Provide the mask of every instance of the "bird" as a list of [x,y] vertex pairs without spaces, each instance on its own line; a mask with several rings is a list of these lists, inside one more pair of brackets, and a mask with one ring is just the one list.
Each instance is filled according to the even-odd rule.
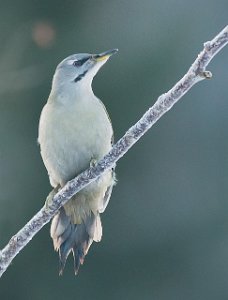
[[[51,91],[47,101],[41,112],[38,133],[38,141],[43,162],[47,170],[51,186],[57,190],[61,188],[70,180],[74,178],[89,167],[94,165],[109,152],[113,145],[114,135],[111,120],[103,103],[95,95],[92,88],[92,81],[98,71],[118,49],[112,49],[98,54],[81,53],[71,55],[59,63],[53,77]],[[106,172],[75,195],[62,207],[54,217],[51,224],[50,233],[55,251],[59,253],[59,274],[62,275],[69,254],[73,253],[75,274],[76,276],[93,241],[98,242],[102,239],[102,226],[100,216],[106,209],[116,180],[114,167]]]

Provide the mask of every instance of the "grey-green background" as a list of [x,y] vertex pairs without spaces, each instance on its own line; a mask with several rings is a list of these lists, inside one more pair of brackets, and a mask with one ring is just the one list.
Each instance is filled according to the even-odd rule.
[[[228,88],[228,47],[213,60],[209,68],[213,73],[213,80],[203,82],[197,85],[142,138],[119,162],[117,168],[118,182],[109,205],[102,217],[104,230],[103,241],[98,244],[94,243],[78,276],[74,277],[71,257],[69,260],[63,277],[58,277],[58,255],[54,252],[49,234],[49,225],[45,226],[22,252],[18,255],[0,281],[0,299],[57,299],[87,299],[154,299],[159,300],[228,299]],[[186,71],[202,48],[203,43],[211,38],[228,23],[228,2],[224,0],[183,1],[179,0],[154,1],[150,0],[75,1],[15,1],[0,1],[0,208],[0,247],[4,246],[12,235],[18,231],[43,204],[50,187],[46,171],[41,160],[37,143],[37,129],[40,112],[49,94],[52,76],[58,62],[70,54],[81,52],[98,52],[118,47],[120,51],[103,68],[94,81],[94,91],[104,102],[111,116],[117,139],[152,105],[160,94],[166,92]]]

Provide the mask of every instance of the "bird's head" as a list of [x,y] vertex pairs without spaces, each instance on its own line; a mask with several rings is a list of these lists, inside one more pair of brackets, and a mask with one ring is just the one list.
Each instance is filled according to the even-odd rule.
[[93,78],[101,67],[102,67],[109,58],[111,56],[116,53],[119,49],[112,49],[99,54],[91,54],[85,53],[75,54],[70,56],[66,58],[57,66],[55,74],[53,80],[53,87],[58,89],[64,86],[70,86],[74,89],[78,89],[79,90],[83,88],[87,88],[91,85]]

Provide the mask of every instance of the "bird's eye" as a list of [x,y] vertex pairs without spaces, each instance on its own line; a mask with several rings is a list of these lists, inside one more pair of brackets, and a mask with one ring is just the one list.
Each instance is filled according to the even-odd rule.
[[83,64],[82,61],[78,60],[79,61],[75,60],[73,63],[73,64],[75,67],[79,67]]

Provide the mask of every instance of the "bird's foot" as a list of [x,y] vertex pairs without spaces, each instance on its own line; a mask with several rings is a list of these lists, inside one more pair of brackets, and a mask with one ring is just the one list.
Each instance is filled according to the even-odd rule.
[[48,210],[52,203],[54,195],[55,196],[58,192],[60,187],[59,185],[53,189],[49,194],[46,199],[45,202],[44,206],[46,210]]
[[95,167],[97,163],[97,160],[93,158],[92,158],[90,162],[90,167]]

